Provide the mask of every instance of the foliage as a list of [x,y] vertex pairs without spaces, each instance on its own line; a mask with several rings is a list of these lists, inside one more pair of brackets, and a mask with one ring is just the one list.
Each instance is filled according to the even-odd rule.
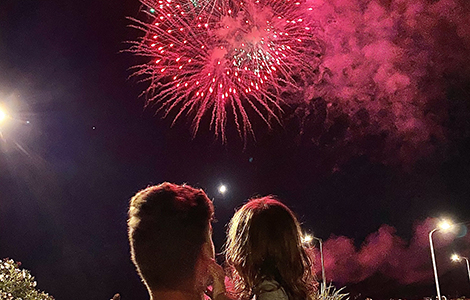
[[3,259],[0,263],[0,299],[5,300],[53,300],[54,298],[46,293],[36,289],[37,282],[35,280],[28,270],[20,269],[21,263],[15,261],[11,259]]
[[327,285],[326,287],[323,283],[320,285],[320,289],[316,292],[318,293],[317,298],[319,300],[349,300],[348,293],[341,293],[344,289],[344,287],[337,289],[331,284]]

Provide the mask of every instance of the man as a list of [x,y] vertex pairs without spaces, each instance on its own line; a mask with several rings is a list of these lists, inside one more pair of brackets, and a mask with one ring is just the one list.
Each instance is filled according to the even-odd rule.
[[151,300],[199,300],[204,299],[204,293],[210,279],[214,281],[213,293],[217,299],[224,299],[225,286],[223,286],[224,270],[214,262],[214,248],[211,237],[211,223],[214,213],[213,204],[202,190],[193,188],[187,185],[177,185],[165,182],[157,186],[151,186],[137,193],[130,201],[128,229],[132,260],[136,266],[137,270],[148,290]]

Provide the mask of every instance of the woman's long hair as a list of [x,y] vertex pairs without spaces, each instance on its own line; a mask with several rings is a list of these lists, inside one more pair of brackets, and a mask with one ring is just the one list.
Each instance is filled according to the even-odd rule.
[[256,288],[265,280],[275,280],[284,288],[290,300],[304,300],[309,298],[314,290],[314,279],[311,271],[312,263],[302,244],[302,235],[299,223],[292,211],[286,206],[272,197],[269,196],[257,199],[253,199],[244,205],[235,213],[228,226],[228,234],[225,250],[227,264],[231,270],[235,292],[240,299],[251,299],[256,292]]

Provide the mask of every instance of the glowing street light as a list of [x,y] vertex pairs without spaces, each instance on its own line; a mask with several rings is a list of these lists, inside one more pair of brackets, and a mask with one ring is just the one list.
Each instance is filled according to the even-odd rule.
[[442,220],[438,225],[438,226],[440,230],[447,231],[451,229],[453,225],[449,220]]
[[459,256],[458,254],[454,254],[451,256],[451,260],[455,262],[459,262],[463,260],[467,261],[466,262],[468,275],[469,277],[469,281],[470,279],[470,268],[469,259],[466,257]]
[[309,234],[307,234],[302,237],[302,242],[303,244],[307,244],[307,245],[311,243],[313,239],[313,236]]
[[309,234],[307,234],[302,237],[302,242],[305,244],[310,244],[314,238],[316,240],[319,242],[319,246],[321,262],[322,272],[322,277],[323,285],[326,289],[326,279],[324,263],[324,259],[322,243],[322,239]]
[[430,230],[429,236],[430,248],[434,274],[437,296],[438,300],[442,300],[440,292],[440,290],[438,278],[437,267],[435,257],[434,248],[432,238],[432,234],[437,231],[447,232],[448,231],[453,227],[453,224],[449,221],[447,220],[443,220],[437,224],[439,225],[431,231]]
[[457,262],[461,261],[461,257],[457,254],[452,254],[451,259],[453,262]]

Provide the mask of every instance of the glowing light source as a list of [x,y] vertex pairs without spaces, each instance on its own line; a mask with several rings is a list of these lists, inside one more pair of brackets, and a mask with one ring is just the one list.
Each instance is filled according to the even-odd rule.
[[320,238],[316,237],[312,234],[304,234],[301,239],[302,243],[307,246],[309,247],[311,243],[314,239],[318,241],[319,245],[320,255],[322,271],[322,283],[323,287],[326,287],[326,279],[324,262],[323,245],[323,240]]
[[451,221],[447,220],[443,220],[439,222],[438,225],[439,230],[446,232],[452,229],[453,227],[453,223]]
[[220,185],[218,189],[219,193],[224,194],[227,192],[227,188],[226,185],[222,185],[224,184]]
[[461,257],[457,254],[452,254],[451,259],[452,261],[457,262],[461,260]]
[[303,236],[302,239],[302,243],[305,244],[310,244],[312,242],[313,238],[313,236],[309,234],[307,234]]
[[7,116],[6,112],[1,109],[0,110],[0,123],[1,123],[6,120]]
[[438,231],[447,232],[451,230],[454,227],[452,222],[446,219],[442,219],[437,225],[437,227],[430,231],[429,234],[429,239],[431,255],[432,262],[433,266],[433,270],[434,276],[437,295],[437,300],[442,300],[440,290],[438,275],[436,262],[433,243],[432,236],[434,232]]
[[465,260],[467,268],[467,272],[469,280],[470,280],[470,263],[468,258],[466,257],[464,257],[454,253],[451,257],[451,260],[455,262],[462,262],[460,261]]

